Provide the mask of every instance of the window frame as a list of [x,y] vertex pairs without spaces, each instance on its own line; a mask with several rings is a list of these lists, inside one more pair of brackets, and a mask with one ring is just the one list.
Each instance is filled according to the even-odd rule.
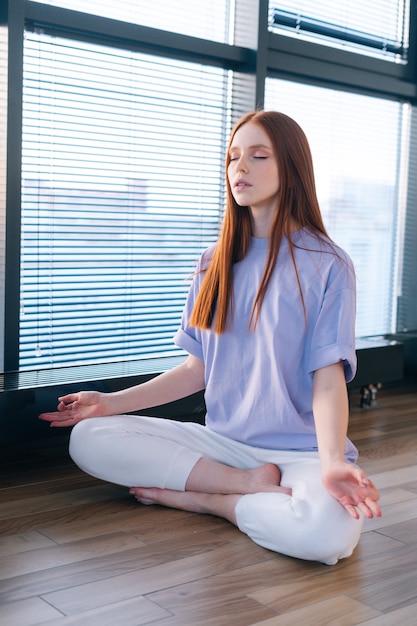
[[337,89],[353,90],[364,94],[401,98],[415,102],[417,97],[416,80],[417,41],[413,33],[417,32],[415,9],[410,12],[410,42],[408,63],[398,64],[349,51],[331,48],[318,42],[299,40],[269,31],[268,26],[264,25],[264,37],[267,42],[267,53],[265,62],[267,66],[267,75],[326,86],[332,86]]

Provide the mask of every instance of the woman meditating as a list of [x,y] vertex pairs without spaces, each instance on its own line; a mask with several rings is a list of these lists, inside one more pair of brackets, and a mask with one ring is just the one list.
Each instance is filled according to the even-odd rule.
[[[59,398],[58,411],[40,415],[54,426],[74,426],[70,442],[70,455],[81,469],[96,477],[128,487],[132,495],[142,504],[156,504],[224,517],[261,546],[285,555],[332,564],[351,554],[359,540],[364,517],[381,516],[378,491],[356,462],[359,454],[347,437],[349,408],[346,384],[355,376],[355,273],[349,256],[330,239],[324,227],[316,195],[311,153],[304,132],[292,118],[274,111],[256,111],[243,116],[231,133],[226,160],[227,204],[219,241],[203,253],[195,271],[175,343],[189,354],[182,364],[149,381],[117,392],[82,391]],[[205,389],[206,425],[128,414],[182,398]]]

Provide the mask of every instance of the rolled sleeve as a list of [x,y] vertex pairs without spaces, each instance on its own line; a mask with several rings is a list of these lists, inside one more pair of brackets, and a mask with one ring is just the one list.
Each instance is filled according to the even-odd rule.
[[[197,271],[194,276],[188,293],[182,315],[181,324],[173,338],[174,344],[200,360],[204,361],[201,329],[191,326],[189,322],[202,279],[202,273]],[[201,260],[199,266],[201,265]]]
[[315,371],[341,361],[343,362],[346,382],[350,382],[354,377],[356,373],[357,363],[357,359],[355,350],[353,346],[331,345],[320,349],[311,354],[309,366],[309,371],[311,374]]
[[181,348],[193,356],[201,360],[204,360],[203,355],[202,344],[195,338],[190,335],[181,327],[176,333],[174,337],[174,342],[177,346]]
[[350,382],[356,374],[357,362],[355,347],[355,326],[356,304],[355,291],[348,288],[336,292],[332,291],[326,295],[322,308],[316,322],[311,342],[309,357],[308,370],[310,374],[319,369],[343,360],[346,382]]

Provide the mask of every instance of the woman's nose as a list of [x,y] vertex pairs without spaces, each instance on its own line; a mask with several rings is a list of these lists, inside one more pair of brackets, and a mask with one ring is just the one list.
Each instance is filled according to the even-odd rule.
[[247,171],[247,165],[246,160],[242,157],[240,158],[239,158],[236,164],[236,170],[239,171]]

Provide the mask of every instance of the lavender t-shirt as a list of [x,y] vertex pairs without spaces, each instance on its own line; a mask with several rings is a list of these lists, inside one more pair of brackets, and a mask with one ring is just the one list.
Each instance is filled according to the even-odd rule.
[[[233,316],[224,335],[189,326],[189,318],[205,272],[196,271],[183,313],[182,323],[174,339],[176,345],[205,362],[206,427],[229,438],[262,448],[290,450],[318,450],[312,408],[313,371],[343,360],[347,383],[354,377],[356,369],[355,336],[355,277],[351,260],[345,252],[326,241],[319,240],[305,228],[292,235],[295,255],[305,306],[304,310],[287,240],[283,240],[276,265],[262,307],[256,330],[248,329],[251,311],[264,269],[268,251],[268,240],[252,238],[250,248],[245,258],[234,265]],[[356,461],[358,451],[348,439],[344,455],[350,461]],[[207,267],[213,248],[209,248],[200,258],[199,269]]]

